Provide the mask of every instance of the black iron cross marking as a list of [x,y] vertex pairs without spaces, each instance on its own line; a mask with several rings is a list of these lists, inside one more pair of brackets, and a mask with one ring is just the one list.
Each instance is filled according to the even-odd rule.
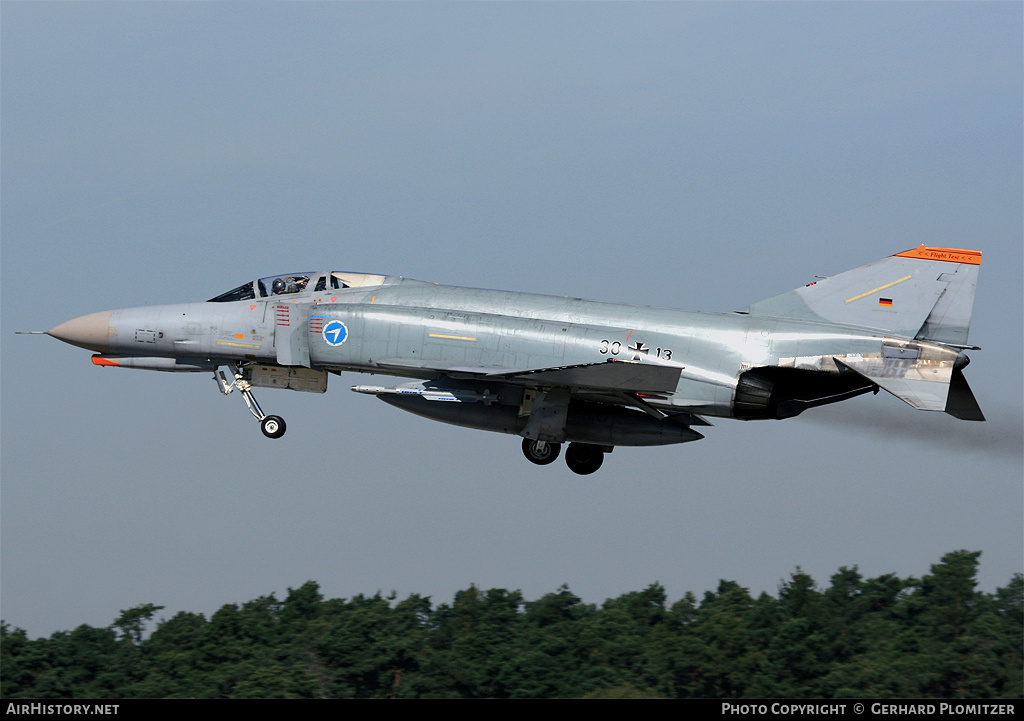
[[640,354],[647,355],[650,349],[641,342],[637,341],[632,345],[628,347],[628,350],[634,353],[633,361],[640,360]]

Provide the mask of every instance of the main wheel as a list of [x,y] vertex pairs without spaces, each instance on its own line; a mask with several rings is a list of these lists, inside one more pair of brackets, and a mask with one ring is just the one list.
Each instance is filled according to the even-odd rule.
[[582,475],[587,475],[595,472],[603,465],[604,452],[599,446],[574,442],[568,446],[565,458],[567,466],[575,473]]
[[551,463],[557,459],[560,449],[560,445],[556,443],[530,439],[523,439],[522,447],[525,457],[533,463],[540,465],[546,465]]
[[269,438],[278,438],[284,435],[286,430],[286,425],[284,419],[278,416],[271,415],[265,417],[260,423],[263,434]]

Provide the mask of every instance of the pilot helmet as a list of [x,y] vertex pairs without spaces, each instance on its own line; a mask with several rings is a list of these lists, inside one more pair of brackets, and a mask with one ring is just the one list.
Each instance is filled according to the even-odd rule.
[[275,295],[280,294],[284,291],[286,286],[285,281],[281,278],[276,278],[272,284],[272,293]]

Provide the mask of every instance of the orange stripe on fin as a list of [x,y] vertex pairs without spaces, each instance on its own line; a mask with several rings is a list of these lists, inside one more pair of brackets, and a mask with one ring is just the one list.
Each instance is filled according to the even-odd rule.
[[969,264],[980,265],[982,255],[981,251],[947,248],[938,248],[928,247],[923,244],[914,249],[899,253],[894,257],[903,257]]

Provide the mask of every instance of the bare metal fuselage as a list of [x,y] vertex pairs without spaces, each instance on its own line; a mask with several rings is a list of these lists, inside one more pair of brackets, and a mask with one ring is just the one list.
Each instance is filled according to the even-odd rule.
[[214,371],[226,365],[237,375],[234,385],[220,375],[223,392],[239,388],[261,422],[265,417],[251,398],[251,385],[323,392],[328,373],[348,371],[415,378],[397,386],[360,385],[352,388],[419,415],[460,425],[521,435],[536,447],[526,455],[537,464],[546,444],[577,443],[577,457],[588,448],[676,443],[702,438],[691,426],[709,425],[701,416],[749,419],[786,418],[813,407],[883,388],[919,409],[945,411],[963,419],[983,419],[961,373],[970,310],[978,262],[967,252],[921,247],[726,315],[699,313],[531,294],[437,285],[403,278],[326,272],[284,276],[252,282],[208,302],[123,309],[79,317],[48,332],[51,336],[96,351],[95,364],[168,371]]

